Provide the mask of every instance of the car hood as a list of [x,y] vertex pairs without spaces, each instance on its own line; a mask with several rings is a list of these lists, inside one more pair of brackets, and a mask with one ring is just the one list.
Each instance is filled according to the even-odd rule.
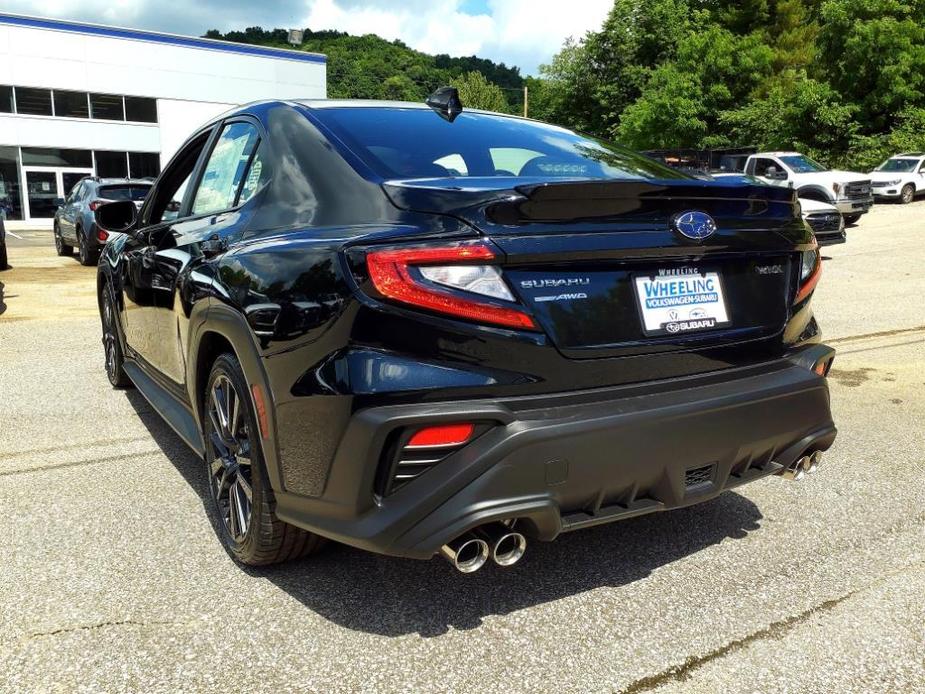
[[909,178],[913,175],[913,172],[896,172],[876,171],[869,174],[868,175],[872,181],[886,181],[903,180]]
[[838,212],[838,209],[834,205],[804,198],[799,198],[799,202],[804,216],[811,213],[828,212]]
[[795,178],[810,179],[815,182],[834,183],[847,183],[870,180],[870,176],[864,173],[838,170],[830,170],[832,171],[815,172],[795,174]]

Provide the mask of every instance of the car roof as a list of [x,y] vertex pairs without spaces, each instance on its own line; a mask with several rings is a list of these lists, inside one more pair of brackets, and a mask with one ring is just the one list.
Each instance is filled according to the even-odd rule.
[[147,178],[105,178],[94,176],[88,176],[82,180],[87,180],[101,186],[110,185],[153,185],[155,179]]
[[925,153],[919,152],[910,152],[908,153],[903,153],[891,156],[890,159],[903,158],[919,158],[925,156]]
[[776,156],[803,156],[801,152],[791,151],[770,151],[766,152],[761,152],[752,156],[769,156],[767,155]]

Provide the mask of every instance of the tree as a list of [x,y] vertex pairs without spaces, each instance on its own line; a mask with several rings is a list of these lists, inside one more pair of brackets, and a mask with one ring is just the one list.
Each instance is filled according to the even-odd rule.
[[921,0],[829,0],[822,5],[819,40],[822,65],[832,86],[848,100],[859,104],[859,121],[866,133],[879,132],[891,126],[894,116],[909,106],[925,106],[925,2]]
[[500,87],[488,81],[481,73],[473,71],[451,80],[451,85],[457,88],[459,95],[464,107],[479,109],[504,113],[509,111],[509,106]]

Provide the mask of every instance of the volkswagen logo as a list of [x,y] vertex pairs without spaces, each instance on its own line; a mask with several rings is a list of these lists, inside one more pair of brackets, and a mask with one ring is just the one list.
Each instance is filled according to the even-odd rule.
[[672,220],[672,227],[680,234],[685,237],[696,241],[700,241],[709,237],[715,233],[717,229],[716,223],[708,214],[697,211],[687,211],[676,215]]

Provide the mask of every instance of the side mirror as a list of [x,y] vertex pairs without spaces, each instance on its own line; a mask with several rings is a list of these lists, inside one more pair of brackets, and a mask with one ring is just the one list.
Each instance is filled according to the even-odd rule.
[[66,202],[64,198],[60,197],[56,197],[54,203],[56,207],[60,207],[64,206]]
[[135,204],[131,199],[109,203],[98,207],[94,214],[97,226],[106,231],[117,233],[125,233],[133,229],[137,221],[137,209]]

